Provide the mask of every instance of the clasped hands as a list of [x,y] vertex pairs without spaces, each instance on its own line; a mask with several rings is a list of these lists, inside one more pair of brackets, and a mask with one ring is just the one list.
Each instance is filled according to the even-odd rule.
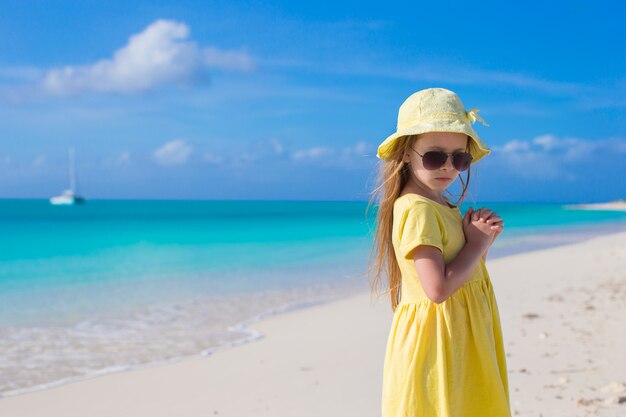
[[466,212],[463,221],[463,227],[465,236],[467,242],[480,248],[484,260],[488,250],[497,237],[504,230],[504,223],[500,216],[491,210],[486,208],[475,210],[471,206]]

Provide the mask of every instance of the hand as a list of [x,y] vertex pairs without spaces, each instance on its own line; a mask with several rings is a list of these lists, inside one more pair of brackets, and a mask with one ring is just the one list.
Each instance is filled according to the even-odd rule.
[[494,236],[499,225],[487,223],[484,216],[481,211],[475,211],[470,207],[465,214],[463,221],[463,228],[467,243],[477,246],[480,249],[481,253],[485,252],[489,247],[495,238]]
[[471,207],[467,210],[472,212],[472,220],[478,220],[483,221],[491,226],[491,229],[495,231],[494,239],[502,232],[504,227],[504,223],[500,216],[499,216],[493,211],[486,208],[482,208],[475,211]]
[[492,245],[495,240],[503,230],[504,226],[504,223],[500,216],[491,210],[484,208],[475,211],[471,208],[467,211],[471,211],[472,220],[480,221],[490,225],[490,227],[494,232],[492,235],[492,239],[487,249],[483,254],[483,258],[485,258],[487,253],[488,248]]

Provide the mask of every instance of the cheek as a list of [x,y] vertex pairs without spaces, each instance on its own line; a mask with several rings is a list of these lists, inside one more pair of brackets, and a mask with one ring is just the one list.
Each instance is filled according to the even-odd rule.
[[425,170],[425,168],[423,166],[421,158],[416,158],[418,159],[413,159],[411,162],[411,164],[415,172],[416,171],[421,170]]

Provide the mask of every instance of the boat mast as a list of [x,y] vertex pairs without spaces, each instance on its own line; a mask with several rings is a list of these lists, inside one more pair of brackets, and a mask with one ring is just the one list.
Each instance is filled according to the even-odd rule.
[[75,174],[74,157],[74,149],[73,147],[69,149],[69,153],[70,165],[69,164],[70,188],[74,194],[75,192],[76,194],[76,178]]

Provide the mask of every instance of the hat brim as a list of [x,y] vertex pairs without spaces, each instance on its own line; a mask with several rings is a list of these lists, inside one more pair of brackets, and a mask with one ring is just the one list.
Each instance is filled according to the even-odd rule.
[[469,151],[472,156],[472,163],[476,162],[492,152],[488,148],[470,125],[457,121],[450,121],[443,123],[440,121],[433,122],[427,122],[405,129],[399,130],[388,137],[378,146],[377,157],[384,160],[389,160],[400,138],[407,136],[420,134],[430,132],[462,133],[468,135],[471,139],[469,146]]

